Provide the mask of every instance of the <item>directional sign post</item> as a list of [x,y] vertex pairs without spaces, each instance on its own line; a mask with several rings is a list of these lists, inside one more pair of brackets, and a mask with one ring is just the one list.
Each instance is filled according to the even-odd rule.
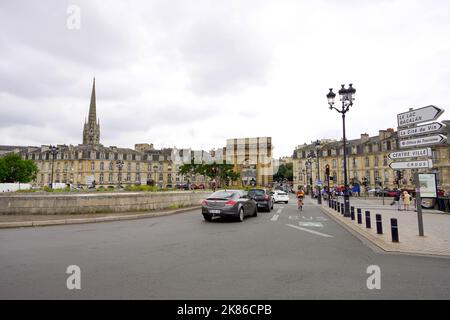
[[433,164],[431,159],[426,159],[428,160],[416,161],[397,162],[393,162],[388,166],[392,167],[390,168],[396,170],[403,169],[417,169],[428,168],[432,168]]
[[391,152],[393,153],[388,154],[388,158],[392,160],[407,158],[416,157],[428,157],[432,156],[432,153],[431,148],[421,148],[423,149],[408,150],[396,152]]
[[441,134],[437,135],[434,135],[411,139],[400,140],[399,144],[400,148],[416,147],[418,146],[439,144],[445,142],[447,138],[447,137]]
[[[400,148],[408,148],[439,144],[445,142],[447,137],[441,134],[437,134],[429,136],[430,133],[436,133],[445,125],[435,122],[418,126],[418,124],[435,121],[445,110],[432,105],[424,107],[417,109],[411,109],[408,111],[397,115],[398,127],[398,138],[405,138],[415,136],[426,135],[426,136],[400,140],[399,145]],[[414,182],[416,194],[416,200],[419,236],[424,236],[422,212],[421,202],[420,185],[418,175],[418,169],[427,168],[432,168],[433,164],[431,159],[421,160],[397,162],[392,162],[389,166],[393,169],[412,169],[414,176]],[[431,156],[431,148],[422,148],[424,149],[408,150],[390,153],[388,157],[392,160],[405,158]]]
[[438,122],[435,122],[428,124],[414,127],[406,129],[400,130],[398,131],[398,135],[400,138],[404,138],[415,135],[419,135],[432,133],[437,131],[446,126],[443,124]]
[[444,110],[432,105],[402,113],[397,115],[398,127],[403,127],[416,125],[420,123],[432,121],[436,120],[444,111]]

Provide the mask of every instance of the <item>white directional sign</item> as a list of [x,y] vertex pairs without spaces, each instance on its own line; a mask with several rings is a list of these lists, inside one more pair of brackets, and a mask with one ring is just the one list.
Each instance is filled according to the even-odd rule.
[[428,168],[432,168],[433,164],[431,159],[427,159],[427,160],[416,161],[398,162],[393,162],[389,164],[390,168],[395,170],[398,169],[415,169]]
[[397,115],[398,127],[402,127],[416,125],[416,124],[436,120],[444,111],[444,110],[432,105],[402,113]]
[[399,137],[402,138],[417,135],[427,134],[438,131],[443,127],[446,126],[441,123],[437,122],[433,122],[433,123],[428,124],[411,128],[400,130],[398,132]]
[[399,143],[400,143],[400,148],[406,148],[420,146],[426,145],[443,143],[448,138],[440,133],[439,135],[437,135],[422,137],[418,138],[401,140]]
[[431,148],[421,148],[423,149],[408,150],[390,153],[387,157],[392,160],[405,158],[418,157],[423,157],[432,156],[432,153]]

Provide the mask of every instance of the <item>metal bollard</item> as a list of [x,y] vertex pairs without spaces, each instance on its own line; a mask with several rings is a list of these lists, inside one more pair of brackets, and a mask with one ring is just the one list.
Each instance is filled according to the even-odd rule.
[[354,206],[351,206],[351,220],[355,220],[355,210]]
[[365,211],[366,229],[367,228],[371,229],[369,228],[371,228],[371,224],[370,211]]
[[398,228],[398,224],[397,219],[393,218],[391,218],[391,228],[392,242],[399,242]]
[[383,234],[382,225],[382,219],[381,214],[376,214],[376,224],[377,234]]
[[344,215],[345,211],[345,205],[343,202],[341,205],[341,214]]
[[340,213],[340,204],[338,201],[336,205],[337,207],[337,212]]
[[362,224],[362,213],[360,208],[357,208],[357,222],[358,224]]

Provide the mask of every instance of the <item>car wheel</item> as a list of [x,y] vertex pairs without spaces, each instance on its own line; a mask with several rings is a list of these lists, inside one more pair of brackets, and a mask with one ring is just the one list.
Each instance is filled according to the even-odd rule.
[[252,216],[255,217],[257,217],[258,212],[257,207],[256,205],[254,211],[254,212]]
[[244,219],[244,209],[241,207],[239,211],[238,220],[240,222],[242,222]]

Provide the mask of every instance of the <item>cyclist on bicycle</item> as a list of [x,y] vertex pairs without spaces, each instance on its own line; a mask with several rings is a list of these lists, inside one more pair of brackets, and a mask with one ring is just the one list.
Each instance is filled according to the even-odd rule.
[[301,209],[303,205],[303,200],[304,196],[305,192],[304,194],[303,188],[300,187],[299,190],[298,190],[296,195],[297,195],[298,204],[298,208]]

